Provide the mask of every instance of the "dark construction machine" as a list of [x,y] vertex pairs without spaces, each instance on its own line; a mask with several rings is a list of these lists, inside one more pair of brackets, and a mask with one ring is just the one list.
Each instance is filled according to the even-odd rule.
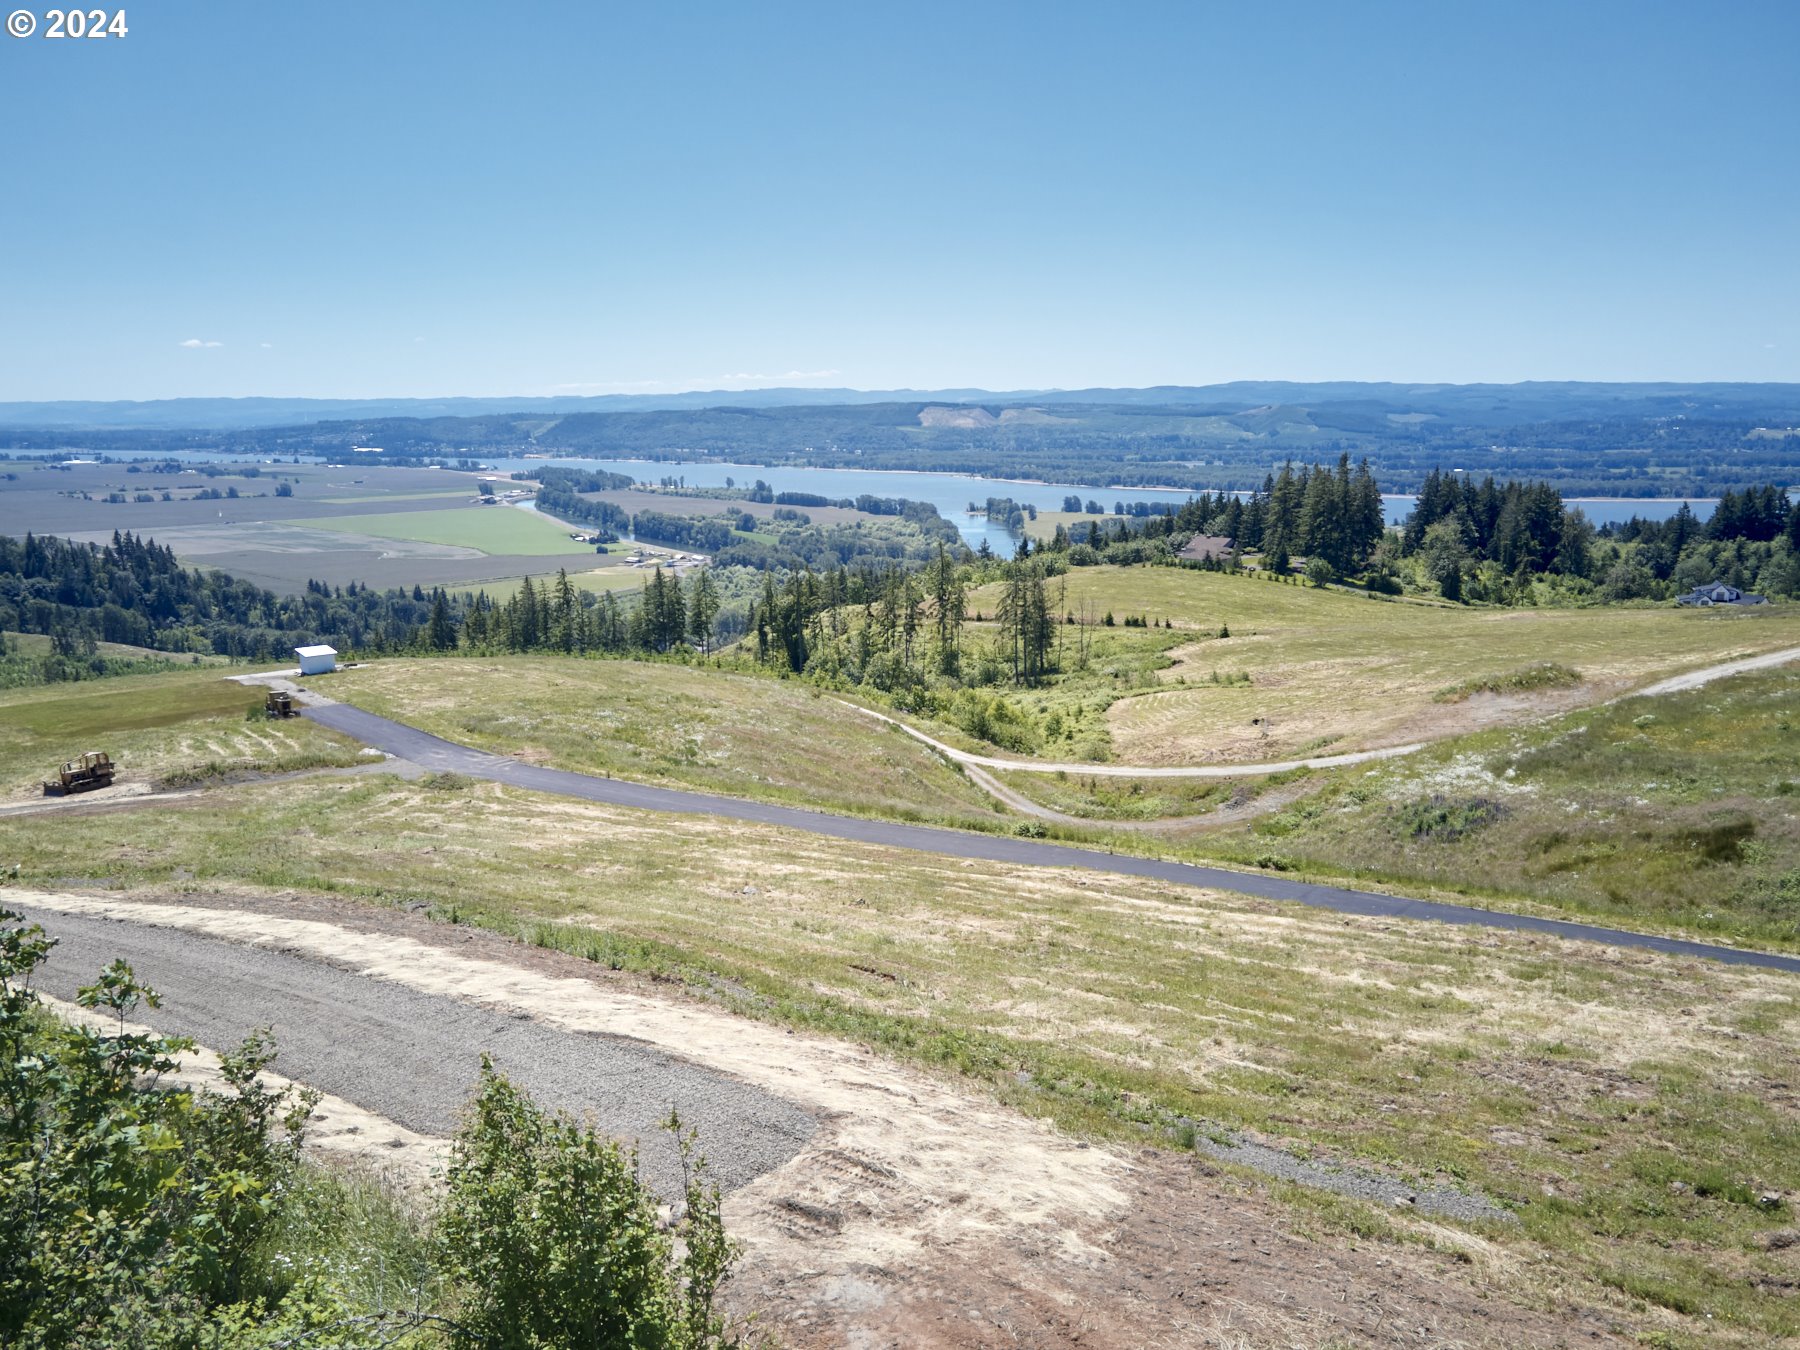
[[291,694],[284,691],[271,689],[266,696],[265,711],[269,718],[286,718],[298,715],[298,709]]
[[56,778],[44,780],[43,789],[46,796],[63,796],[110,786],[114,782],[115,768],[108,753],[104,751],[88,751],[76,759],[63,764]]

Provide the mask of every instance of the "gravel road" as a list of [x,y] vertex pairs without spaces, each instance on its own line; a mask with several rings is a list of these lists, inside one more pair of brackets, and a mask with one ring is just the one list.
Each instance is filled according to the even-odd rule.
[[737,820],[939,855],[1025,865],[1072,867],[1288,901],[1365,917],[1387,917],[1528,932],[1800,974],[1800,957],[1733,948],[1561,920],[1355,890],[1271,875],[1120,854],[1019,838],[844,816],[763,802],[644,785],[537,766],[463,746],[347,704],[329,703],[304,709],[305,717],[422,767],[585,800],[647,810]]
[[570,1111],[617,1138],[640,1140],[642,1172],[664,1199],[680,1196],[677,1154],[661,1124],[673,1103],[685,1123],[700,1130],[701,1146],[722,1189],[739,1187],[793,1157],[813,1134],[814,1118],[780,1097],[628,1039],[568,1032],[287,954],[169,929],[89,917],[12,903],[61,941],[35,982],[41,991],[68,1000],[114,957],[125,957],[139,978],[164,996],[161,1009],[139,1008],[132,1017],[166,1033],[186,1035],[215,1050],[231,1050],[251,1028],[272,1024],[280,1052],[273,1067],[287,1077],[351,1101],[425,1135],[450,1136],[476,1082],[481,1052],[544,1106]]

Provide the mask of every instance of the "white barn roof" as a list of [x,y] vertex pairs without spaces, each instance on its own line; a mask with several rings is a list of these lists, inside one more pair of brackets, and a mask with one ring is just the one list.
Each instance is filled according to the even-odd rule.
[[303,658],[328,655],[333,656],[338,655],[336,649],[327,645],[314,645],[294,648],[296,656]]

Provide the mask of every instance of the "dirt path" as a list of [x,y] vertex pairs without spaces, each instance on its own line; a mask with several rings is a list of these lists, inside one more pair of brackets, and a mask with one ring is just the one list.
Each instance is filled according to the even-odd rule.
[[1011,809],[1023,815],[1055,824],[1093,829],[1098,828],[1149,833],[1172,833],[1191,828],[1235,823],[1282,808],[1310,789],[1310,784],[1299,782],[1273,789],[1241,803],[1228,803],[1204,814],[1166,817],[1144,821],[1112,820],[1075,816],[1044,806],[1009,787],[978,765],[964,763],[963,770],[970,781]]
[[1718,679],[1773,667],[1800,660],[1800,647],[1725,662],[1669,678],[1621,696],[1621,698],[1658,696],[1695,689]]
[[427,770],[392,756],[383,756],[365,763],[348,766],[329,766],[269,774],[251,769],[234,772],[202,786],[160,790],[146,780],[132,780],[72,796],[53,797],[0,806],[0,817],[97,813],[195,801],[205,793],[221,787],[262,786],[315,777],[350,777],[389,773],[410,780],[420,778]]

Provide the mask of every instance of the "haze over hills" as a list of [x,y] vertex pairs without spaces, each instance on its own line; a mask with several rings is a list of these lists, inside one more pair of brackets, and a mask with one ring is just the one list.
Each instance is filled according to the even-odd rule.
[[1213,385],[994,391],[975,388],[870,390],[790,387],[649,394],[358,399],[296,398],[179,398],[149,401],[61,401],[0,403],[0,428],[224,430],[282,427],[324,422],[542,414],[615,413],[923,403],[1014,405],[1022,403],[1241,412],[1260,407],[1338,410],[1435,419],[1473,426],[1505,426],[1533,422],[1623,416],[1751,419],[1785,424],[1800,419],[1800,383],[1671,382],[1633,383],[1567,381],[1501,384],[1241,381]]

